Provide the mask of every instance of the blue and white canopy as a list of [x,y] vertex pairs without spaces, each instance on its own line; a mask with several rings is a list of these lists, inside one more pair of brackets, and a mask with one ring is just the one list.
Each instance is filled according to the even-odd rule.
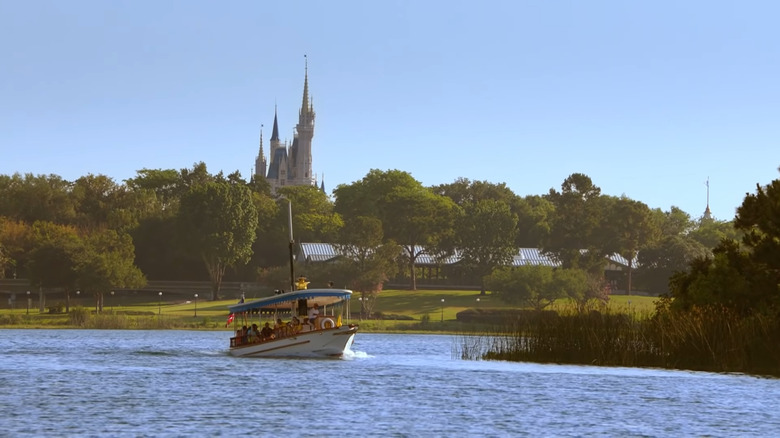
[[298,300],[307,300],[307,305],[310,307],[316,304],[323,306],[330,305],[350,299],[352,291],[344,289],[305,289],[294,291],[286,292],[252,301],[237,304],[229,307],[230,313],[240,313],[250,311],[255,309],[268,310],[281,310],[285,309],[290,310],[296,308]]

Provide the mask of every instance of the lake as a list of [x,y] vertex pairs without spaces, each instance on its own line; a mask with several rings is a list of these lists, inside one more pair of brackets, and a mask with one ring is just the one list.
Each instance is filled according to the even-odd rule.
[[358,334],[350,355],[343,359],[262,359],[234,358],[226,352],[230,332],[66,330],[0,330],[0,436],[97,436],[126,437],[149,436],[392,436],[396,437],[525,436],[771,436],[780,433],[780,379],[697,372],[461,360],[454,357],[458,338],[444,335]]

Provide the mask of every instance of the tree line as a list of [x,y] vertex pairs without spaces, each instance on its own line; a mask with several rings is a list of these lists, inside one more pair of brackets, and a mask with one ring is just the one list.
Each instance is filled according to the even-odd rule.
[[[289,257],[288,202],[291,207],[295,242],[333,242],[345,256],[333,263],[307,267],[306,275],[323,286],[332,280],[369,295],[378,292],[386,280],[400,272],[408,278],[410,290],[416,288],[417,260],[424,254],[441,259],[457,253],[461,262],[445,268],[449,277],[475,279],[507,300],[540,308],[562,294],[573,293],[583,301],[604,293],[607,282],[603,274],[607,255],[619,254],[630,262],[625,278],[619,278],[623,289],[665,293],[674,272],[688,273],[691,262],[712,256],[725,258],[721,240],[738,240],[747,228],[734,228],[734,222],[693,217],[676,207],[663,211],[629,198],[604,195],[587,175],[574,173],[546,194],[518,196],[504,184],[460,178],[451,183],[427,187],[402,170],[371,170],[359,181],[338,186],[330,196],[315,187],[285,186],[273,195],[265,180],[245,179],[237,172],[210,174],[203,162],[184,169],[142,169],[132,178],[119,183],[104,175],[87,175],[69,182],[56,175],[0,175],[0,277],[28,278],[33,285],[91,292],[101,301],[103,293],[114,288],[140,288],[149,280],[210,280],[214,300],[218,297],[222,280],[281,283]],[[560,269],[527,267],[512,269],[507,267],[520,247],[539,248],[560,263]]]

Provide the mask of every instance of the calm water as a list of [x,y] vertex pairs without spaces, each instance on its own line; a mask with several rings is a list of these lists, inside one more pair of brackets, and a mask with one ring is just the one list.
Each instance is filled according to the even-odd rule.
[[226,353],[227,332],[158,331],[0,330],[0,436],[239,436],[246,433],[256,436],[730,436],[777,436],[780,432],[780,380],[744,376],[672,371],[453,360],[454,338],[448,336],[359,334],[347,360],[302,360],[233,358]]

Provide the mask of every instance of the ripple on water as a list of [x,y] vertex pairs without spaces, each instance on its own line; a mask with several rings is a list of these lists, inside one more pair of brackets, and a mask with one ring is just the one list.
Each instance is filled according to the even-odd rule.
[[747,376],[648,369],[611,368],[458,360],[452,358],[453,336],[359,334],[344,360],[249,359],[232,357],[226,352],[227,333],[214,332],[61,330],[44,332],[31,330],[0,330],[0,410],[0,430],[9,436],[181,436],[258,435],[457,436],[699,436],[770,436],[780,429],[780,414],[767,402],[780,396],[780,381]]

